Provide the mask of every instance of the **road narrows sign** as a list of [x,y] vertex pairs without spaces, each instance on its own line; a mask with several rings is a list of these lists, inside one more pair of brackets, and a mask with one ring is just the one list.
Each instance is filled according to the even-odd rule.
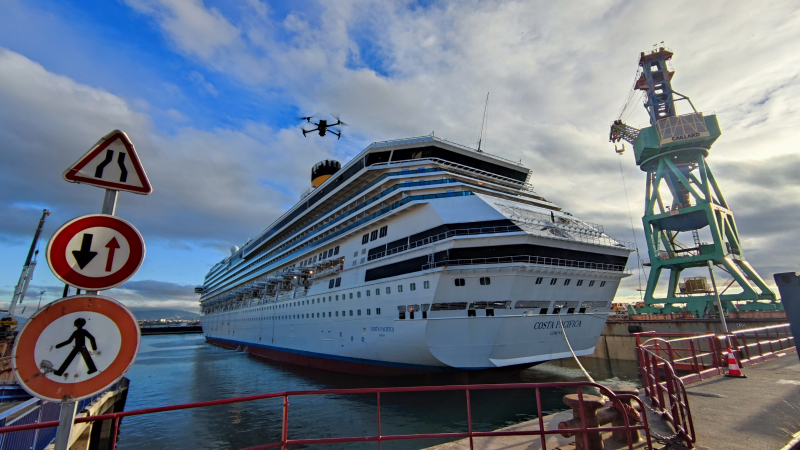
[[63,178],[69,182],[83,183],[108,189],[126,191],[138,194],[145,195],[152,193],[152,188],[132,143],[127,134],[119,130],[115,130],[102,138],[85,154],[63,173]]
[[74,401],[89,397],[106,390],[119,380],[134,362],[140,345],[140,331],[136,320],[132,313],[120,303],[110,298],[94,295],[79,295],[61,299],[46,306],[30,317],[16,338],[11,363],[17,379],[26,391],[39,398],[57,402]]
[[94,214],[80,217],[67,222],[53,234],[47,246],[46,257],[52,272],[65,283],[85,290],[104,290],[119,286],[132,277],[141,265],[145,255],[145,246],[142,236],[130,223],[117,217],[103,214]]

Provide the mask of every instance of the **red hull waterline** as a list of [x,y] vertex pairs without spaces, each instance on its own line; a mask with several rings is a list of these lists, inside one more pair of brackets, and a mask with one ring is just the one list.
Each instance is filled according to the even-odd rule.
[[[249,346],[245,344],[225,341],[206,336],[206,342],[224,348],[234,350],[242,350],[252,355],[271,360],[305,367],[355,375],[366,376],[385,377],[439,373],[477,372],[475,371],[460,371],[456,369],[431,367],[429,370],[368,364],[338,360],[299,354],[260,347],[255,345]],[[530,367],[535,364],[527,364],[518,366],[483,370],[479,372],[491,371],[514,372]]]

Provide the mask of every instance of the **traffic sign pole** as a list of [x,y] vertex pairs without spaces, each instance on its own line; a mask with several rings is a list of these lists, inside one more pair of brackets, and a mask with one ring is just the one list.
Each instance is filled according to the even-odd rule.
[[[96,296],[99,290],[115,287],[129,279],[137,270],[144,256],[144,242],[136,229],[126,222],[116,218],[109,224],[109,218],[92,218],[96,232],[86,233],[87,228],[72,230],[82,234],[80,250],[68,249],[69,237],[65,240],[55,238],[67,225],[83,220],[85,224],[88,216],[68,223],[56,232],[48,245],[48,263],[56,276],[66,282],[63,302],[81,303],[77,297],[67,297],[69,285],[81,286],[96,288],[86,290],[86,296]],[[152,188],[137,155],[134,147],[127,134],[119,130],[115,130],[105,136],[80,159],[64,172],[63,177],[68,182],[84,183],[106,189],[101,214],[114,217],[119,190],[145,195],[152,193]],[[38,321],[48,320],[52,323],[57,317],[48,317],[47,308],[37,311],[30,319],[17,338],[12,363],[15,372],[25,388],[30,391],[40,390],[35,395],[53,400],[61,398],[61,406],[58,429],[54,444],[55,450],[68,450],[77,407],[77,400],[86,397],[87,392],[76,387],[71,391],[73,395],[63,395],[62,387],[57,390],[58,394],[43,394],[54,380],[47,378],[50,373],[67,378],[65,371],[77,355],[78,347],[89,371],[82,376],[100,377],[91,355],[100,356],[101,352],[91,353],[85,346],[84,337],[76,338],[77,334],[88,335],[92,346],[96,352],[95,337],[88,331],[82,329],[88,322],[80,317],[73,322],[77,329],[69,340],[50,347],[50,351],[75,341],[75,347],[59,369],[55,371],[51,361],[39,361],[51,365],[49,370],[41,371],[35,363],[30,367],[35,358],[31,344],[24,345],[28,353],[18,360],[19,341],[28,327],[35,329],[40,325],[32,325],[33,319],[41,313],[44,318]],[[123,368],[116,361],[105,368],[110,372],[119,371],[120,378],[133,362],[138,351],[140,335],[138,325],[130,312],[113,299],[97,297],[82,310],[87,314],[99,305],[109,301],[117,304],[117,313],[109,316],[125,340],[125,347],[116,350],[122,354],[131,350],[132,332],[135,336],[135,348]],[[103,228],[114,231],[105,247],[109,249],[104,271],[98,275],[90,264],[99,253],[91,250],[92,239],[103,235]],[[118,249],[130,259],[116,272],[123,272],[123,276],[114,278],[114,256]],[[64,259],[66,255],[73,255],[81,272],[88,266],[87,272],[80,273]],[[55,269],[50,249],[55,242],[58,249],[55,256],[57,260]],[[28,378],[20,378],[18,363]],[[122,247],[117,239],[120,235],[124,242]],[[80,374],[74,373],[72,378],[78,378]],[[126,312],[120,315],[119,308]],[[38,330],[38,336],[44,331]]]
[[[67,450],[69,445],[69,441],[74,423],[75,413],[76,415],[77,402],[64,402],[61,406],[59,424],[56,439],[54,444],[55,450]],[[111,189],[106,189],[101,212],[103,214],[114,215],[115,213],[118,196],[119,191]],[[86,295],[97,295],[98,291],[94,290],[92,291],[86,291]]]
[[74,424],[74,419],[76,414],[77,402],[73,401],[62,402],[60,411],[59,422],[57,433],[54,443],[54,450],[68,450],[69,442]]
[[[54,442],[54,450],[68,450],[69,443],[72,432],[77,406],[77,402],[73,401],[68,401],[61,404],[58,428],[56,438]],[[111,189],[106,189],[101,212],[103,214],[114,215],[119,191]],[[85,295],[98,295],[98,290],[87,291]]]
[[102,209],[101,214],[115,215],[115,212],[118,195],[119,190],[107,189],[106,190]]

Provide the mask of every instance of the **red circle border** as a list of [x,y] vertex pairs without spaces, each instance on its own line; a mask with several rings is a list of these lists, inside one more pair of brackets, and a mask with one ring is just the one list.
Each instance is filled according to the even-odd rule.
[[[134,275],[143,262],[146,251],[143,238],[133,225],[118,217],[104,214],[98,214],[79,217],[68,222],[55,232],[48,243],[46,254],[49,266],[54,275],[62,281],[77,288],[88,290],[104,290],[116,287],[124,283]],[[127,261],[116,273],[103,277],[88,277],[77,272],[67,263],[66,254],[66,247],[71,239],[82,231],[94,227],[103,227],[112,229],[123,235],[130,245],[130,253]]]
[[[132,313],[120,303],[108,297],[79,295],[65,298],[48,305],[30,317],[16,339],[11,361],[13,371],[22,387],[34,396],[55,402],[74,401],[90,397],[107,389],[119,380],[135,361],[139,349],[141,336],[138,323]],[[47,378],[37,367],[34,356],[34,352],[38,338],[47,326],[57,319],[71,313],[87,311],[104,315],[116,324],[120,332],[121,340],[120,350],[113,362],[100,374],[88,380],[75,383],[62,383]],[[97,340],[102,341],[102,337],[98,336]]]

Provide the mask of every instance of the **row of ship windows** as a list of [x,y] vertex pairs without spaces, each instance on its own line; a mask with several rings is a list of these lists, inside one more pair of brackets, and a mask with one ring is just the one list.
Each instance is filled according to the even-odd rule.
[[362,245],[366,244],[371,241],[374,241],[380,238],[386,237],[388,233],[388,226],[383,226],[378,230],[374,230],[370,233],[364,234],[362,237]]
[[[234,319],[233,322],[242,321],[252,322],[261,321],[303,319],[315,318],[336,317],[340,317],[340,311],[328,311],[326,317],[326,312],[319,313],[291,314],[270,317],[266,316],[238,319]],[[381,308],[375,308],[375,315],[381,315]],[[362,309],[357,309],[355,316],[362,316]],[[347,310],[341,310],[341,317],[347,317]],[[366,309],[365,311],[368,316],[372,314],[372,309]],[[354,310],[349,310],[349,316],[354,316]],[[226,323],[230,326],[230,321]]]
[[[254,311],[277,309],[307,305],[312,304],[319,304],[327,302],[339,301],[341,295],[341,300],[352,299],[354,298],[354,292],[346,294],[339,294],[321,297],[308,300],[304,300],[275,305],[265,306]],[[417,288],[417,283],[409,283],[409,289],[414,292]],[[423,289],[430,289],[430,281],[423,281]],[[392,293],[392,288],[388,286],[383,289],[387,295]],[[381,288],[374,288],[374,295],[378,296],[381,295]],[[402,293],[405,287],[402,284],[397,286],[397,292]],[[373,291],[369,289],[365,291],[366,298],[372,296]],[[339,286],[341,279],[339,276],[336,280],[329,281],[334,282],[335,286]],[[362,292],[358,290],[355,294],[355,298],[362,298]]]
[[323,252],[318,255],[313,257],[309,257],[309,258],[300,262],[300,267],[308,266],[318,261],[322,261],[335,255],[339,255],[340,246],[335,247],[330,249]]
[[[454,281],[456,287],[462,287],[466,285],[465,279],[461,278],[456,278]],[[479,281],[480,285],[490,285],[491,281],[490,277],[481,277]],[[535,284],[542,284],[544,278],[539,276],[536,280]],[[550,285],[556,285],[558,281],[557,277],[550,280]],[[563,285],[567,286],[571,284],[571,279],[564,279]],[[585,280],[577,280],[576,286],[582,286]],[[595,280],[589,280],[588,286],[595,286]],[[606,285],[606,281],[601,281],[598,287],[603,287]]]
[[[558,281],[558,278],[551,278],[549,285],[556,285]],[[566,286],[570,285],[572,279],[564,279],[563,285]],[[543,280],[543,277],[538,277],[535,284],[542,284]],[[577,280],[576,286],[581,286],[584,284],[584,280]],[[589,280],[588,286],[591,287],[595,285],[595,280]],[[606,285],[606,281],[601,281],[598,287],[603,287]]]
[[[341,277],[336,277],[338,278],[329,280],[329,289],[340,287],[341,283]],[[430,281],[423,281],[423,289],[430,289]],[[414,284],[413,282],[409,284],[409,288],[411,291],[415,291],[417,287],[415,282]],[[405,287],[401,284],[397,286],[397,292],[402,293],[404,288]],[[392,287],[389,286],[385,287],[385,294],[391,294],[391,288]],[[381,289],[377,287],[374,291],[376,296],[381,294]],[[367,297],[371,296],[371,290],[369,289],[365,291]],[[356,291],[356,298],[361,298],[361,291]],[[353,298],[353,292],[349,293],[349,298]],[[342,298],[343,300],[346,294],[342,294]],[[336,299],[338,300],[339,295],[336,295]]]

